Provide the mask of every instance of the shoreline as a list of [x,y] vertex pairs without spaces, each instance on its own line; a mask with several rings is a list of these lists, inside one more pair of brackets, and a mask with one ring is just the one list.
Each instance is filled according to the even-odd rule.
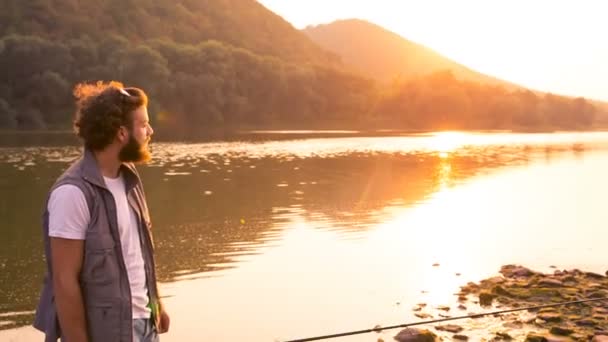
[[[535,271],[521,265],[504,265],[496,275],[476,282],[470,282],[460,287],[460,291],[454,294],[457,298],[453,307],[447,306],[431,307],[425,303],[416,304],[411,310],[421,323],[427,320],[485,314],[497,311],[521,308],[523,311],[479,317],[466,318],[433,324],[425,324],[418,328],[409,328],[385,334],[400,342],[461,341],[516,341],[537,342],[594,341],[599,342],[608,341],[608,299],[608,276],[578,269],[561,270],[551,265],[552,272],[544,273]],[[0,329],[0,339],[4,341],[35,341],[41,338],[42,334],[30,325]],[[527,307],[572,301],[591,299],[596,301],[564,306],[536,309],[522,309]],[[370,337],[370,341],[388,342],[387,339]]]
[[[499,270],[500,275],[484,279],[477,283],[471,282],[461,287],[461,291],[457,293],[459,305],[454,316],[473,315],[482,313],[467,310],[471,307],[481,308],[486,312],[490,312],[521,308],[521,311],[491,316],[474,317],[463,320],[455,320],[445,324],[429,325],[423,329],[403,329],[395,336],[395,340],[402,342],[418,342],[450,340],[466,341],[470,340],[503,341],[513,340],[531,342],[600,341],[608,341],[608,276],[578,269],[562,270],[555,269],[553,273],[541,273],[519,265],[505,265]],[[426,304],[422,303],[412,309],[417,317],[424,320],[434,317],[426,308]],[[581,300],[593,300],[583,303],[552,307],[524,309],[530,307]],[[439,317],[449,317],[450,307],[435,308],[435,310],[445,310],[446,314]],[[494,323],[493,328],[487,327]]]

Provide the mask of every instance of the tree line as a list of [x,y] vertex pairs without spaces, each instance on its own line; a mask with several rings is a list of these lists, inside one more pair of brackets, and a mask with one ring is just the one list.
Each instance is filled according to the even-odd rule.
[[115,80],[145,89],[150,96],[150,111],[153,121],[160,130],[194,130],[213,127],[339,127],[389,127],[425,129],[583,129],[592,127],[597,109],[582,97],[574,99],[522,90],[512,91],[500,87],[459,80],[449,71],[439,72],[412,80],[394,82],[385,86],[340,67],[325,63],[303,63],[257,53],[219,41],[209,40],[196,44],[180,43],[166,39],[153,39],[135,43],[120,35],[109,35],[101,40],[85,36],[63,40],[48,39],[41,36],[9,34],[0,40],[0,129],[70,129],[74,109],[71,89],[76,83],[84,81]]

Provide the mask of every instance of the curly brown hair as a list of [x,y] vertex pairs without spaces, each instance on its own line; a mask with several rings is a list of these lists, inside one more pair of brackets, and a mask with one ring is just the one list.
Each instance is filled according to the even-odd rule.
[[74,128],[77,135],[83,139],[86,148],[96,151],[101,150],[111,144],[121,125],[132,129],[132,118],[131,113],[142,106],[146,106],[149,101],[144,91],[138,88],[124,88],[122,83],[114,81],[106,83],[100,81],[96,83],[81,83],[75,86],[74,91],[77,109],[74,122]]

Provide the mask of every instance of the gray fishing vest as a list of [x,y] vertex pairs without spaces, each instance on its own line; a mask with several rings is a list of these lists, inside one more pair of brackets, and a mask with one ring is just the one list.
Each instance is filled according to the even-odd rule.
[[[111,341],[132,342],[132,308],[131,293],[118,230],[116,205],[113,196],[107,188],[92,152],[85,149],[84,155],[60,176],[49,192],[62,185],[68,184],[77,186],[85,196],[90,211],[90,222],[86,232],[80,282],[89,338],[91,342]],[[128,202],[139,219],[139,229],[142,251],[145,267],[146,281],[153,322],[158,324],[160,310],[157,289],[150,219],[143,189],[139,176],[133,165],[124,163],[121,167],[121,173],[125,180]],[[47,268],[40,299],[33,326],[46,334],[46,341],[56,341],[61,334],[54,298],[52,265],[50,250],[48,200],[47,196],[43,218],[43,234]]]

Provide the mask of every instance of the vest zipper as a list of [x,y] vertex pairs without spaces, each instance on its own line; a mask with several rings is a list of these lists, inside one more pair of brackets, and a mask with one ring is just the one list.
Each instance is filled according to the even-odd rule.
[[[117,214],[116,202],[112,194],[108,189],[104,189],[111,199],[110,203],[114,210],[115,215],[109,215],[108,211],[108,207],[106,204],[106,214],[110,222],[110,226],[111,232],[114,238],[115,242],[118,241],[117,248],[119,259],[119,265],[123,274],[120,278],[120,286],[122,286],[124,283],[125,278],[128,286],[126,286],[129,300],[129,310],[128,324],[130,329],[128,335],[130,336],[129,341],[132,341],[133,322],[132,301],[132,295],[128,275],[125,264],[124,257],[122,249],[122,244],[120,238],[120,234],[118,229]],[[121,337],[123,335],[121,330]]]

